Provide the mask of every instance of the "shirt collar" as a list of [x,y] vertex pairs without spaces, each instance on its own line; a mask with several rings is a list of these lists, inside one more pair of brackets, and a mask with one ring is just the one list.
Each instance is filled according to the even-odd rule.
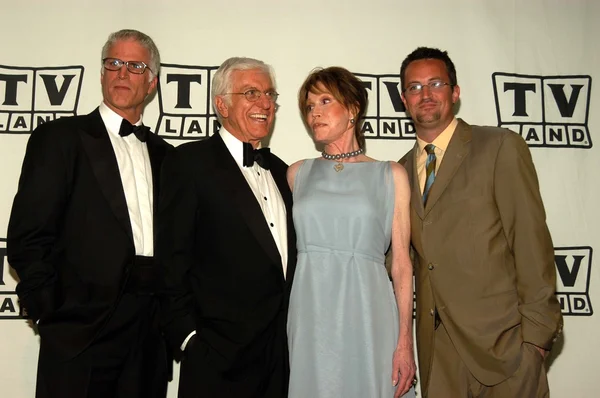
[[[241,141],[230,133],[225,127],[221,126],[219,133],[225,145],[236,162],[240,168],[244,168],[247,166],[243,166],[243,146]],[[261,143],[260,142],[257,149],[261,147]]]
[[[454,118],[453,119],[450,124],[431,142],[436,148],[438,150],[442,153],[446,151],[458,123],[458,119]],[[429,143],[421,139],[417,136],[418,155],[420,156],[424,150],[425,146]]]
[[[99,110],[100,114],[108,133],[114,136],[119,137],[119,132],[123,117],[119,115],[113,110],[106,105],[104,101],[99,105]],[[142,117],[140,114],[140,118],[134,125],[138,126],[142,124]]]

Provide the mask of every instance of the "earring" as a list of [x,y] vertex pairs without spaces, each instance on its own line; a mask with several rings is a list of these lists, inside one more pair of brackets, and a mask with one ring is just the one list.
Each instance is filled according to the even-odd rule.
[[354,124],[355,123],[355,119],[353,118],[351,118],[350,121],[351,124]]

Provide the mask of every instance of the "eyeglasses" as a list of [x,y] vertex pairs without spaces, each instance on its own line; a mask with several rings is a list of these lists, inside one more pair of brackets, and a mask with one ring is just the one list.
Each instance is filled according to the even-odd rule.
[[276,91],[267,91],[263,93],[259,90],[255,89],[250,89],[246,91],[238,93],[226,93],[223,95],[244,95],[246,99],[250,102],[255,102],[264,94],[269,101],[275,103],[279,95]]
[[439,91],[446,86],[452,86],[452,84],[441,81],[432,81],[424,85],[420,83],[414,83],[409,85],[404,91],[407,94],[411,95],[415,95],[420,94],[425,86],[428,86],[430,90],[435,91]]
[[143,74],[146,69],[152,71],[144,62],[140,61],[124,61],[120,59],[114,58],[106,58],[102,60],[103,62],[103,67],[108,70],[113,71],[117,71],[121,69],[125,65],[127,69],[130,73],[137,74]]

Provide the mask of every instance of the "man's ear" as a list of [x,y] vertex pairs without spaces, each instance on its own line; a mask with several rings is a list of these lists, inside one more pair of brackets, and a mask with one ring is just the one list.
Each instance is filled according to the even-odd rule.
[[401,94],[401,99],[403,103],[405,108],[405,112],[408,113],[409,113],[407,102],[403,91]]
[[216,96],[215,99],[215,107],[219,113],[223,118],[227,118],[228,116],[228,106],[222,96]]
[[153,93],[158,83],[158,78],[159,77],[155,76],[151,79],[147,93],[147,95],[149,95]]
[[460,96],[460,89],[459,85],[455,85],[453,88],[452,99],[453,104],[456,104]]

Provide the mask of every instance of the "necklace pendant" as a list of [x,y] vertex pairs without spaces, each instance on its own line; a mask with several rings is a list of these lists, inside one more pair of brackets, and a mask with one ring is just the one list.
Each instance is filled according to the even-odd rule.
[[343,170],[344,169],[344,165],[342,163],[338,163],[333,166],[333,167],[336,172],[339,172]]

